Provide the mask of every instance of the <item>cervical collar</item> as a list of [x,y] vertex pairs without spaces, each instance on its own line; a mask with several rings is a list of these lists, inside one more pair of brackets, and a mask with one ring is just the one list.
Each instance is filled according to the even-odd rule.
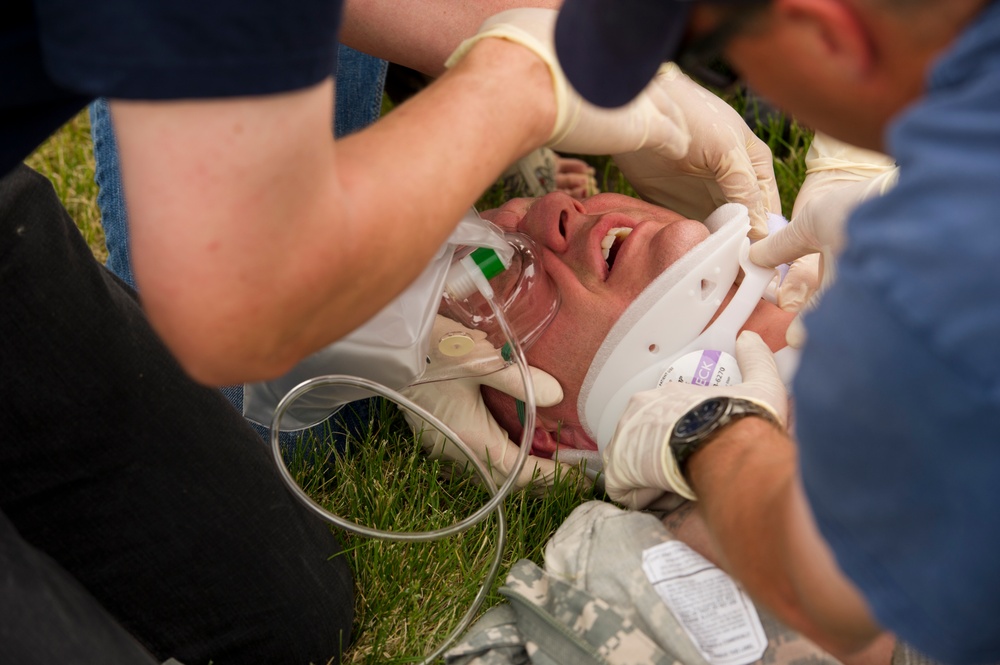
[[[704,222],[711,232],[710,236],[669,267],[645,288],[612,328],[597,352],[582,386],[577,407],[584,428],[602,450],[610,441],[631,396],[637,392],[654,388],[671,362],[688,352],[700,349],[710,349],[734,354],[736,335],[756,306],[775,273],[773,269],[762,268],[749,261],[749,217],[745,205],[724,204]],[[719,309],[738,275],[740,267],[746,274],[734,297],[709,328],[705,327]]]

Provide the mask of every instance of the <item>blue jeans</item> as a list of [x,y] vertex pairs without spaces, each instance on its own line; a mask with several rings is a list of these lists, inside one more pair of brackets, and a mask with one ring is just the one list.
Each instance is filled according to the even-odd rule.
[[[90,105],[91,129],[95,155],[95,179],[99,188],[97,200],[100,209],[108,255],[105,267],[135,289],[135,284],[130,255],[128,221],[119,165],[119,157],[107,100],[99,98]],[[388,63],[341,45],[338,51],[338,63],[336,77],[336,105],[333,131],[336,137],[342,137],[364,127],[378,119],[381,111],[382,94]],[[231,386],[220,389],[236,409],[242,412],[243,404],[242,386]],[[364,418],[367,413],[366,405],[357,403],[347,418],[349,430],[356,418]],[[336,435],[344,431],[341,419],[336,416],[326,424]],[[282,433],[281,440],[286,447],[297,443],[300,434]],[[251,423],[266,441],[271,434],[267,428]],[[314,434],[322,438],[328,431],[326,426],[320,425],[312,429]]]

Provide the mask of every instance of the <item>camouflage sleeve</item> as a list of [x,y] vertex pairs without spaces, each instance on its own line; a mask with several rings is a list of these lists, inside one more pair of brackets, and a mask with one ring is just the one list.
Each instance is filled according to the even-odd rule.
[[[739,659],[708,660],[713,652],[695,643],[683,619],[675,615],[644,571],[643,553],[673,541],[668,547],[682,547],[655,516],[621,509],[604,502],[590,502],[576,509],[545,547],[545,569],[525,559],[514,564],[500,592],[510,603],[491,609],[445,657],[449,665],[556,665],[566,663],[585,665],[649,664],[654,665],[755,665],[824,665],[838,662],[827,653],[759,608],[754,614],[759,620],[755,652]],[[716,569],[713,580],[726,576]]]
[[515,612],[510,605],[499,605],[486,612],[470,629],[457,644],[446,653],[445,662],[449,665],[529,665],[531,661],[526,652],[520,632],[517,627]]

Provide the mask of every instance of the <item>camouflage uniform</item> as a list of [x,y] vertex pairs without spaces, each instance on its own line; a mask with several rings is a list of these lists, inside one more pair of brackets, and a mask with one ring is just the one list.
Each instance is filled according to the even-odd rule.
[[[592,501],[576,509],[546,545],[544,569],[525,559],[514,564],[501,591],[510,603],[493,608],[480,619],[458,645],[449,651],[445,658],[450,665],[575,664],[710,665],[649,580],[643,568],[643,552],[675,539],[655,516],[644,513],[624,511],[608,503]],[[761,642],[763,653],[754,663],[807,663],[814,665],[837,662],[829,655],[758,608],[757,613],[767,643]]]

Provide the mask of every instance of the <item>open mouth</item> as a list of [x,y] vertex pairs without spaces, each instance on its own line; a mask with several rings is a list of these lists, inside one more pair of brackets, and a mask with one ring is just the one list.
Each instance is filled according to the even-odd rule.
[[616,227],[609,230],[601,242],[601,247],[602,255],[607,264],[610,273],[622,244],[632,231],[632,228],[620,227]]

